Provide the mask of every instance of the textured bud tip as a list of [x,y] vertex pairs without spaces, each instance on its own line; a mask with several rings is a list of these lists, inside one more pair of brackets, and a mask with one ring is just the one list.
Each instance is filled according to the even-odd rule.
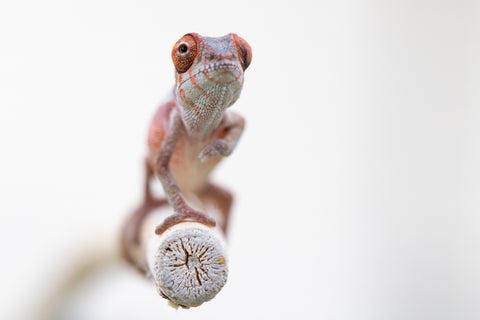
[[191,307],[199,306],[204,302],[213,299],[226,283],[228,271],[225,246],[221,235],[217,230],[197,223],[186,222],[174,226],[170,228],[154,241],[154,256],[148,262],[156,288],[159,294],[168,298],[174,306]]

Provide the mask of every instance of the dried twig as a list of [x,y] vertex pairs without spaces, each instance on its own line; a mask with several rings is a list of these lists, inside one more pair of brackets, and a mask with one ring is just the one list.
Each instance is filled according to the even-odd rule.
[[[159,295],[169,300],[170,304],[175,307],[180,306],[186,308],[198,306],[204,302],[212,299],[222,288],[226,283],[228,272],[224,235],[220,228],[225,223],[219,223],[217,227],[209,227],[200,223],[188,221],[173,225],[160,235],[155,235],[155,227],[173,213],[172,209],[163,203],[145,204],[136,211],[149,216],[141,222],[140,231],[137,244],[133,243],[124,237],[124,256],[144,274],[151,279]],[[211,206],[203,212],[209,212],[217,216],[217,221],[221,221],[221,216],[215,207]],[[135,224],[127,223],[123,233],[133,232],[129,229]],[[199,202],[194,200],[196,204],[198,209]]]

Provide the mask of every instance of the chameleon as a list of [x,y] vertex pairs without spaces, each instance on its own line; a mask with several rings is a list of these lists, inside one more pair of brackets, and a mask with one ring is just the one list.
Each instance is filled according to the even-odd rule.
[[[243,117],[228,109],[239,98],[244,82],[244,73],[251,63],[252,57],[251,47],[243,38],[233,33],[220,37],[207,37],[194,33],[187,33],[174,44],[171,55],[175,71],[175,85],[165,102],[159,106],[151,122],[148,133],[148,151],[145,160],[145,176],[143,205],[130,217],[129,230],[126,234],[127,240],[139,244],[138,231],[140,223],[153,208],[167,203],[175,210],[173,214],[156,227],[155,232],[158,236],[172,226],[185,221],[195,221],[211,227],[216,226],[216,221],[204,213],[193,209],[185,200],[184,193],[193,193],[199,200],[213,202],[220,210],[223,216],[222,231],[226,231],[233,196],[229,191],[211,182],[208,176],[221,160],[232,153],[244,129],[245,121]],[[155,199],[152,193],[151,183],[158,176],[167,199]]]

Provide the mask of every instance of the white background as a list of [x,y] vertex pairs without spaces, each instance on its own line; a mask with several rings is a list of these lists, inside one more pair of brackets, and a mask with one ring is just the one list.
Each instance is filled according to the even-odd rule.
[[154,110],[174,83],[170,51],[176,40],[189,31],[215,37],[234,32],[245,38],[253,47],[253,62],[247,71],[243,93],[233,109],[247,117],[248,126],[236,151],[215,173],[214,179],[234,190],[237,199],[230,237],[230,276],[227,285],[214,300],[196,309],[177,311],[166,306],[166,301],[156,296],[150,284],[123,266],[95,282],[76,308],[80,319],[335,319],[480,319],[480,4],[472,1],[236,1],[63,1],[5,1],[0,4],[0,319],[32,318],[73,263],[92,247],[101,248],[114,241],[123,218],[141,197],[142,165],[147,127]]

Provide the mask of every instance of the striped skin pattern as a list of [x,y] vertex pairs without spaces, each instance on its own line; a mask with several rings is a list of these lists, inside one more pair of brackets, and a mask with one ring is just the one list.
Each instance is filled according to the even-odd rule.
[[150,188],[150,180],[156,175],[160,179],[169,204],[173,207],[175,214],[165,220],[163,224],[157,227],[156,233],[160,234],[174,224],[185,221],[196,221],[212,227],[217,222],[212,218],[191,208],[184,199],[183,193],[192,193],[203,202],[209,201],[222,210],[223,216],[220,222],[222,228],[226,231],[232,196],[228,191],[209,182],[209,175],[221,158],[231,154],[244,128],[244,118],[227,109],[239,98],[244,82],[244,72],[250,64],[252,56],[251,49],[247,42],[235,34],[229,34],[219,38],[204,37],[192,32],[183,36],[174,46],[172,52],[172,59],[176,70],[175,75],[176,83],[170,98],[158,108],[150,126],[148,138],[149,151],[146,160],[145,203],[152,201],[153,197]]
[[234,36],[229,35],[219,38],[201,38],[199,51],[202,53],[186,73],[176,73],[176,84],[175,89],[179,104],[182,111],[184,122],[189,134],[202,135],[207,134],[217,128],[222,118],[223,112],[237,100],[239,96],[243,85],[244,77],[242,65],[239,59],[234,40]]

